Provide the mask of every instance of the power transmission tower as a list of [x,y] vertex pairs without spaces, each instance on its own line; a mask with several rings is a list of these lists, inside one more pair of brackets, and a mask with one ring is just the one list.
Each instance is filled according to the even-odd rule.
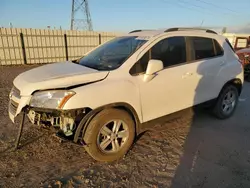
[[72,0],[72,4],[71,21],[71,30],[86,30],[93,31],[93,28],[90,13],[88,4],[88,0]]

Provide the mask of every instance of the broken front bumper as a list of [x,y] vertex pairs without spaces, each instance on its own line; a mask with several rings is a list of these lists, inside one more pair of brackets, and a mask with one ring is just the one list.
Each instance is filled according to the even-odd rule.
[[21,98],[20,91],[14,86],[11,90],[9,96],[9,107],[8,112],[9,110],[9,116],[12,122],[14,123],[15,121],[15,117],[22,111],[24,107],[28,105],[31,98],[31,96],[22,96]]
[[85,109],[64,110],[54,109],[47,109],[31,107],[29,105],[30,100],[32,96],[20,96],[20,92],[17,88],[13,87],[10,93],[9,98],[9,116],[13,123],[15,122],[15,118],[21,113],[19,112],[25,111],[31,123],[35,124],[36,125],[49,127],[50,126],[56,127],[60,129],[65,135],[66,136],[70,136],[75,133],[74,132],[76,126],[84,115],[85,113]]
[[36,125],[48,127],[52,126],[61,130],[62,130],[65,135],[65,136],[69,136],[73,135],[73,131],[75,130],[76,126],[76,121],[77,113],[73,110],[67,111],[63,110],[45,109],[28,107],[27,110],[27,115],[31,123],[35,124]]

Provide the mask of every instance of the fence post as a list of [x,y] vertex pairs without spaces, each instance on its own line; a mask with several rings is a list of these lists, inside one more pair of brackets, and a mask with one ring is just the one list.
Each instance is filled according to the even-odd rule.
[[101,34],[99,34],[99,46],[101,43]]
[[65,48],[66,59],[68,62],[68,47],[67,40],[67,36],[68,35],[64,34],[64,38]]
[[27,64],[27,60],[25,46],[23,33],[20,33],[20,37],[21,43],[22,52],[24,64]]

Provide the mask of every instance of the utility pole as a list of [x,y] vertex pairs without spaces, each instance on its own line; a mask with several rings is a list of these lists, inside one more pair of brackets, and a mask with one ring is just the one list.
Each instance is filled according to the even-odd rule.
[[71,20],[71,27],[70,25],[71,30],[84,30],[93,31],[92,20],[91,22],[91,17],[88,4],[88,0],[72,0]]

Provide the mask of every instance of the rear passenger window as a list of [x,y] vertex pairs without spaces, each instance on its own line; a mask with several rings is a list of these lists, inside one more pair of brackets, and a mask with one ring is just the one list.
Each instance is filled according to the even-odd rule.
[[191,46],[193,50],[193,56],[192,60],[198,60],[208,58],[214,57],[216,55],[215,52],[213,44],[213,39],[200,37],[190,37]]
[[163,63],[165,68],[166,67],[177,65],[186,62],[186,49],[185,38],[183,37],[170,37],[172,38],[168,38],[161,41],[151,48],[151,59],[161,60]]
[[213,40],[216,54],[216,56],[220,56],[223,55],[224,51],[223,50],[219,43],[215,40]]
[[165,68],[168,67],[177,65],[186,62],[186,45],[185,38],[183,37],[170,37],[172,38],[167,38],[162,40],[153,46],[149,51],[145,53],[139,61],[131,68],[130,73],[132,75],[141,73],[146,71],[149,59],[161,60],[163,63]]

